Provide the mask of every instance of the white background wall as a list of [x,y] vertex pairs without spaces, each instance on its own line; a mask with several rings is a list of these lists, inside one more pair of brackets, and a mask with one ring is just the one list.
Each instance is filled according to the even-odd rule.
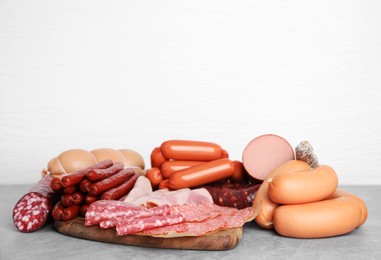
[[98,1],[90,0],[55,1],[0,0],[0,184],[35,183],[49,160],[65,150],[74,148],[91,149],[103,147],[133,149],[141,153],[149,166],[149,153],[167,139],[186,139],[216,142],[225,148],[233,159],[241,159],[243,149],[254,138],[267,132],[284,136],[294,147],[304,138],[313,144],[321,163],[328,164],[337,170],[340,184],[381,184],[381,1],[370,1],[240,1],[203,0],[197,1]]

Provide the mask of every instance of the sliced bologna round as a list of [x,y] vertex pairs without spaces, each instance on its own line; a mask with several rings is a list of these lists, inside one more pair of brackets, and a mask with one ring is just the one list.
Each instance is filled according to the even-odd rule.
[[255,179],[259,180],[263,180],[276,168],[282,164],[290,160],[294,160],[294,151],[290,144],[283,138],[279,136],[271,134],[267,134],[258,137],[252,140],[246,147],[243,152],[242,160],[244,167],[250,176]]

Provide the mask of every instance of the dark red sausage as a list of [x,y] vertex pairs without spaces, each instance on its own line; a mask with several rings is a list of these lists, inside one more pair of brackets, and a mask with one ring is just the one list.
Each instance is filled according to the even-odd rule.
[[64,194],[62,194],[61,197],[61,202],[64,207],[68,207],[72,205],[73,205],[73,199],[72,194],[68,193]]
[[111,160],[104,160],[92,166],[77,172],[69,174],[65,176],[61,179],[61,184],[63,187],[67,187],[76,185],[80,183],[86,176],[90,170],[95,169],[104,169],[109,167],[114,164],[113,163]]
[[62,216],[62,220],[65,221],[71,220],[78,216],[79,215],[80,207],[82,206],[77,205],[74,205],[64,208]]
[[227,183],[222,185],[203,186],[208,190],[212,197],[215,204],[222,206],[233,207],[239,209],[241,209],[252,206],[255,195],[261,184],[254,184],[256,185],[250,184],[231,183]]
[[124,167],[123,163],[119,162],[117,162],[113,165],[105,169],[93,169],[89,171],[87,175],[87,179],[92,182],[94,182],[102,180],[111,176],[117,173],[123,169]]
[[85,217],[85,215],[89,206],[89,204],[82,204],[81,206],[79,215],[82,217]]
[[61,202],[57,202],[52,211],[52,216],[54,220],[62,220],[62,218],[64,207]]
[[103,193],[103,192],[119,185],[124,182],[131,176],[131,172],[133,172],[133,168],[128,168],[123,170],[112,176],[102,180],[91,185],[89,190],[89,194],[94,196]]
[[67,194],[71,194],[75,192],[77,190],[77,186],[70,186],[62,189],[63,193]]
[[85,202],[86,204],[90,204],[98,200],[98,196],[92,196],[88,194],[85,196]]
[[132,173],[131,172],[130,178],[126,181],[118,186],[111,189],[105,192],[101,195],[101,199],[104,200],[116,200],[120,198],[129,192],[130,192],[134,185],[139,175]]
[[61,186],[61,180],[58,178],[54,177],[54,179],[53,177],[50,183],[51,189],[55,192],[61,192],[62,187]]
[[79,191],[75,192],[72,195],[72,200],[74,205],[79,205],[83,203],[84,199],[84,194],[81,192],[77,192]]
[[90,187],[93,183],[88,180],[89,179],[83,179],[85,180],[81,181],[80,186],[80,190],[85,193],[88,193],[90,188]]

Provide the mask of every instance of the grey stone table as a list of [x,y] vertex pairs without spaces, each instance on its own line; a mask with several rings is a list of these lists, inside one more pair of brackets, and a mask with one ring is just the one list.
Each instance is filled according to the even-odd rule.
[[11,218],[13,206],[17,201],[32,185],[0,185],[0,260],[17,259],[68,259],[72,260],[79,259],[89,260],[94,259],[150,259],[154,260],[165,259],[282,259],[381,259],[381,204],[379,200],[381,196],[381,186],[346,186],[342,188],[359,196],[366,202],[369,212],[368,220],[363,226],[346,235],[321,239],[295,239],[278,236],[274,231],[261,229],[253,222],[245,224],[243,237],[235,249],[224,251],[200,251],[188,250],[160,249],[112,244],[86,240],[66,236],[55,231],[51,224],[33,233],[21,233],[14,226]]

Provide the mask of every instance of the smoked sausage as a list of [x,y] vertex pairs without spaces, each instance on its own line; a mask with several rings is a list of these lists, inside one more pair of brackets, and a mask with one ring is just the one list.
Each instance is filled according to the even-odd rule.
[[223,156],[226,156],[226,152],[218,145],[210,142],[195,141],[183,140],[170,140],[162,143],[160,147],[161,154],[167,159],[189,161],[211,161],[223,158]]
[[297,171],[306,171],[310,169],[310,166],[306,163],[301,161],[295,160],[290,160],[275,169],[263,182],[259,188],[254,198],[253,206],[255,211],[259,213],[255,219],[256,223],[263,228],[269,229],[273,228],[273,218],[274,210],[278,207],[278,203],[273,202],[269,197],[268,190],[269,184],[269,180],[272,181],[272,179],[282,172]]
[[104,169],[91,169],[87,174],[87,176],[86,176],[89,181],[93,182],[101,180],[111,176],[115,174],[124,168],[123,164],[120,162],[116,162],[116,163],[109,167]]
[[345,192],[338,192],[328,199],[320,201],[309,203],[290,205],[283,205],[278,207],[274,213],[274,227],[276,232],[283,236],[298,238],[318,238],[336,236],[348,233],[355,229],[363,223],[364,217],[367,213],[363,213],[361,205],[364,206],[363,202],[359,204],[358,197],[357,199]]
[[293,204],[308,203],[322,200],[327,198],[333,194],[337,188],[338,184],[338,178],[334,169],[327,165],[320,165],[313,169],[301,170],[296,171],[293,166],[303,161],[294,160],[287,164],[291,166],[288,170],[281,171],[271,179],[268,179],[269,191],[268,189],[269,198],[274,202],[280,204]]
[[235,164],[230,160],[226,158],[221,159],[203,163],[180,171],[176,172],[170,176],[168,184],[169,188],[172,189],[190,188],[199,186],[214,182],[223,179],[230,177],[234,172],[235,168]]

